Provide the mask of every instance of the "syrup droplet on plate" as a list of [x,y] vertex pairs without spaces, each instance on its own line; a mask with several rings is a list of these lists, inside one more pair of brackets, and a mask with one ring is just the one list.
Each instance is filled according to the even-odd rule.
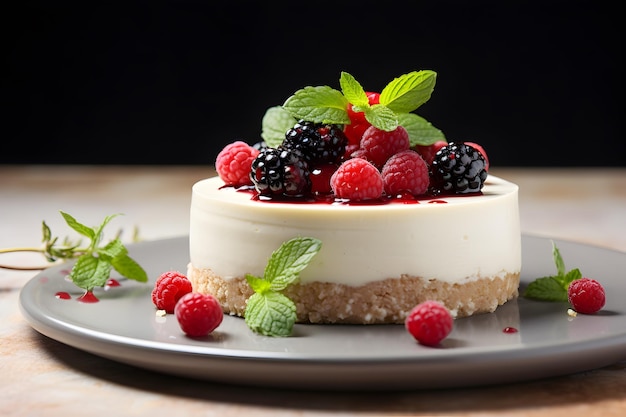
[[87,291],[77,299],[78,301],[88,303],[94,303],[99,301],[99,299],[94,295],[92,291]]
[[112,287],[117,287],[121,286],[120,282],[117,280],[113,278],[110,278],[106,283],[104,287],[105,290],[107,290]]
[[516,333],[519,331],[516,328],[512,327],[506,327],[503,329],[503,333],[507,333],[509,334]]
[[66,292],[60,291],[55,294],[55,298],[60,299],[66,300],[71,298],[70,294]]

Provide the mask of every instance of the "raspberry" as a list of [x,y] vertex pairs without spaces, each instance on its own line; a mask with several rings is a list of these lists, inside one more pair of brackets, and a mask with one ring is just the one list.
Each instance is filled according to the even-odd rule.
[[223,319],[223,312],[219,303],[215,297],[211,295],[192,292],[184,295],[176,304],[175,309],[175,315],[182,330],[190,337],[199,337],[208,335],[220,325]]
[[337,198],[343,198],[357,201],[362,200],[381,198],[384,189],[382,177],[377,168],[365,159],[358,158],[354,158],[343,162],[331,178],[331,187],[333,192]]
[[588,278],[581,278],[571,282],[568,287],[568,300],[576,312],[584,314],[591,314],[600,310],[605,304],[605,292],[603,287],[598,281]]
[[427,165],[423,158],[416,152],[412,150],[408,150],[396,154],[389,158],[383,167],[382,171],[382,175],[385,191],[389,195],[397,195],[406,192],[410,193],[415,196],[422,195],[428,190],[429,182],[429,170]]
[[483,156],[485,160],[485,170],[488,171],[489,167],[489,161],[486,152],[482,146],[474,142],[465,141],[464,143],[473,147],[480,152]]
[[397,153],[406,150],[410,149],[409,135],[404,127],[399,126],[394,130],[389,132],[379,129],[372,125],[365,131],[361,140],[360,147],[365,153],[365,158],[374,164],[378,168],[382,168],[388,158]]
[[447,141],[441,140],[427,146],[415,145],[414,150],[418,152],[421,155],[428,165],[431,165],[436,153],[443,147],[447,145]]
[[186,276],[176,271],[169,271],[160,275],[156,282],[151,294],[153,304],[160,310],[164,310],[168,313],[173,313],[177,302],[182,296],[192,291],[192,287],[191,283]]
[[225,184],[237,187],[245,185],[252,185],[249,176],[250,169],[253,161],[259,153],[259,149],[249,145],[242,141],[236,141],[224,147],[217,156],[215,166],[218,174]]
[[409,333],[421,344],[427,346],[435,346],[445,339],[452,330],[453,326],[453,317],[447,308],[442,304],[436,301],[429,300],[415,306],[408,315],[405,321],[405,326]]

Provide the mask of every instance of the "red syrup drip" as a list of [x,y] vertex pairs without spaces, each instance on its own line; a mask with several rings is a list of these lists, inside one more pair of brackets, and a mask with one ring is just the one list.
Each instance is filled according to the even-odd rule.
[[113,278],[110,278],[106,283],[104,287],[105,290],[107,290],[113,287],[117,287],[121,286],[120,282],[117,280]]
[[71,298],[70,294],[66,292],[60,291],[55,294],[55,298],[65,300],[71,299]]
[[87,291],[77,299],[78,301],[86,303],[94,303],[99,301],[99,299],[94,295],[92,291]]
[[519,332],[517,331],[519,330],[513,327],[506,327],[503,329],[503,333],[512,334]]
[[[361,201],[352,201],[335,198],[332,193],[322,193],[291,197],[287,196],[270,196],[260,195],[252,186],[244,186],[235,189],[238,192],[250,194],[252,200],[267,203],[315,204],[357,206],[375,206],[391,204],[419,204],[423,202],[430,204],[447,204],[447,201],[440,199],[432,200],[433,195],[427,194],[419,196],[414,196],[409,193],[404,193],[393,196],[384,196],[380,198]],[[459,198],[482,195],[482,192],[475,193],[442,195],[442,197],[451,198]],[[233,186],[224,185],[219,189],[232,187]]]

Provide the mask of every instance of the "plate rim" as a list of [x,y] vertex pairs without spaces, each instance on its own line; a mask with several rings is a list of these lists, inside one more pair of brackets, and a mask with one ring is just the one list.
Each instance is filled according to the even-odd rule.
[[[566,373],[574,373],[612,364],[626,359],[626,344],[626,331],[609,335],[603,338],[594,338],[574,343],[569,342],[538,344],[530,346],[514,345],[506,349],[500,346],[491,350],[483,347],[466,348],[460,353],[453,349],[431,350],[430,354],[417,356],[334,358],[311,357],[306,354],[296,354],[286,355],[281,352],[267,352],[251,351],[249,355],[242,355],[240,350],[214,347],[197,347],[193,345],[145,340],[93,330],[87,330],[47,317],[41,312],[34,311],[28,300],[29,292],[44,272],[51,273],[68,268],[72,261],[54,266],[35,275],[20,290],[19,305],[23,315],[32,328],[44,335],[69,346],[112,360],[150,370],[187,377],[247,385],[262,384],[285,388],[285,383],[278,380],[236,378],[216,375],[200,375],[182,368],[201,358],[212,364],[222,361],[230,363],[253,361],[257,364],[265,362],[261,368],[269,365],[284,364],[288,366],[311,368],[317,366],[333,366],[345,371],[361,372],[358,368],[400,367],[405,365],[430,367],[444,361],[473,360],[476,365],[515,358],[519,361],[533,361],[541,358],[554,357],[563,362],[590,350],[600,350],[605,353],[580,368],[573,367],[536,373],[538,377],[554,376]],[[464,378],[448,382],[441,380],[427,382],[419,378],[408,380],[409,374],[402,378],[402,387],[419,388],[472,386],[508,381],[505,375],[471,381]],[[137,351],[173,357],[184,362],[179,370],[127,357]],[[522,240],[532,239],[544,241],[566,242],[582,249],[592,248],[596,250],[611,252],[626,257],[626,252],[578,242],[522,233]],[[361,381],[350,385],[343,377],[323,388],[344,389],[380,389],[380,378],[376,376],[376,381]],[[130,244],[128,248],[130,253],[138,246],[183,244],[188,236],[179,236]],[[289,380],[289,388],[319,389],[319,381],[294,383]],[[124,352],[114,353],[105,350],[109,346],[113,346]],[[511,382],[536,378],[520,376],[507,382]],[[392,383],[385,388],[397,388],[398,384]],[[241,318],[225,316],[225,319],[237,320]]]

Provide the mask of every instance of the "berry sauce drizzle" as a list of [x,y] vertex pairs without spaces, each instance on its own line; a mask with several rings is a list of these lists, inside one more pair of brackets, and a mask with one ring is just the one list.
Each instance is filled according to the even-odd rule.
[[[440,199],[433,199],[433,195],[427,194],[420,196],[414,196],[409,193],[405,193],[392,196],[384,196],[380,198],[361,201],[353,201],[335,198],[333,194],[329,193],[323,193],[292,197],[280,195],[274,196],[268,196],[259,194],[254,187],[248,186],[236,188],[236,192],[246,193],[251,195],[251,200],[272,203],[312,204],[340,205],[359,206],[374,206],[392,204],[418,204],[422,203],[435,204],[446,204],[447,201]],[[465,197],[482,195],[482,192],[473,192],[473,193],[445,195],[445,197]],[[224,185],[220,188],[228,188],[233,186]]]
[[92,291],[87,291],[79,297],[77,299],[78,301],[86,303],[94,303],[99,302],[99,299],[94,295]]

